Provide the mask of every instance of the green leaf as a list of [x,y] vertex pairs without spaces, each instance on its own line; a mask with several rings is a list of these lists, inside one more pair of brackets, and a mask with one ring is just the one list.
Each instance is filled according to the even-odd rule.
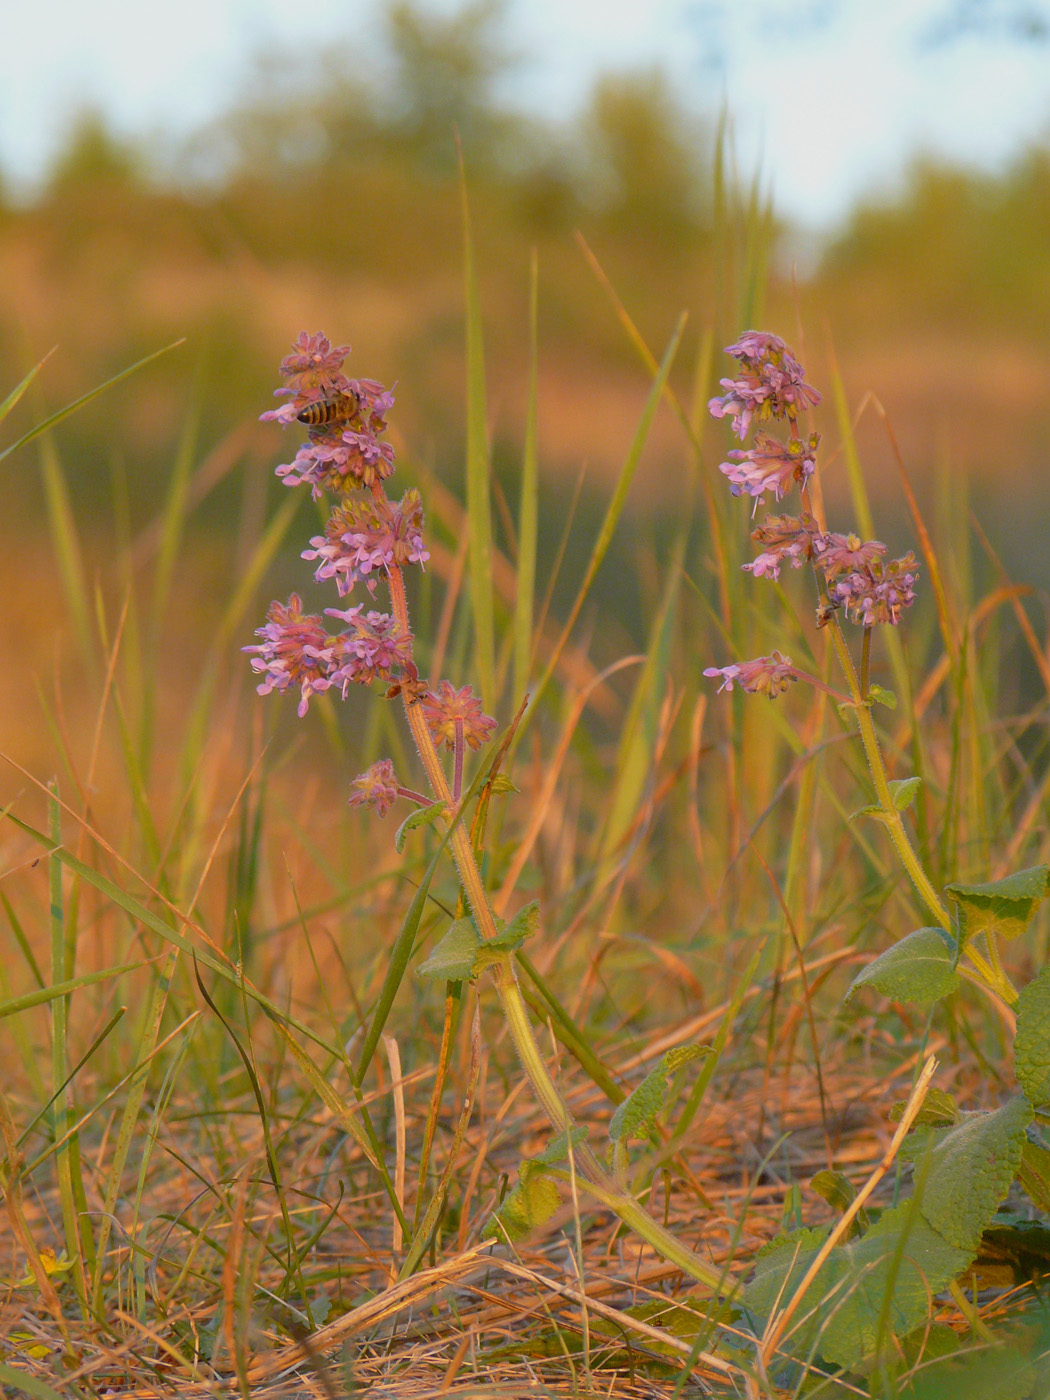
[[453,922],[427,958],[418,968],[419,976],[449,981],[469,981],[474,975],[475,956],[482,942],[472,918],[466,917]]
[[[818,1172],[810,1181],[810,1187],[838,1212],[843,1213],[849,1208],[856,1196],[856,1190],[849,1178],[842,1172],[824,1169]],[[851,1229],[852,1236],[863,1232],[868,1228],[870,1221],[866,1211],[861,1209],[853,1222]]]
[[887,820],[887,813],[877,804],[870,804],[851,813],[848,820],[852,821],[860,817],[867,817],[885,824]]
[[472,980],[493,963],[516,951],[537,929],[540,917],[539,902],[533,901],[521,909],[508,924],[497,921],[499,932],[491,941],[482,939],[472,918],[468,917],[454,922],[419,969],[420,976],[456,981]]
[[[950,1093],[934,1087],[929,1089],[919,1111],[914,1120],[915,1126],[940,1127],[952,1127],[959,1121],[960,1113],[953,1097]],[[892,1106],[889,1116],[891,1121],[896,1122],[900,1121],[907,1106],[906,1101],[899,1101]]]
[[[871,701],[883,705],[892,711],[897,708],[897,696],[893,691],[873,683],[869,689],[868,696]],[[919,779],[907,781],[920,781]]]
[[906,779],[892,780],[888,784],[895,807],[900,811],[904,810],[914,801],[923,780],[919,777],[914,776]]
[[925,1219],[947,1242],[975,1254],[982,1234],[1011,1185],[1020,1165],[1026,1128],[1032,1119],[1032,1108],[1024,1097],[1017,1096],[995,1112],[964,1113],[958,1124],[941,1135],[930,1150],[930,1165],[919,1206]]
[[610,1120],[609,1135],[613,1142],[627,1141],[633,1138],[647,1136],[654,1126],[656,1118],[664,1106],[666,1099],[666,1079],[684,1064],[712,1053],[710,1045],[692,1044],[674,1048],[663,1055],[659,1063],[618,1107]]
[[948,935],[940,928],[926,927],[910,933],[874,960],[856,976],[843,999],[847,1002],[860,986],[870,985],[885,996],[897,1001],[931,1003],[957,990],[959,979],[948,943]]
[[503,953],[511,953],[517,951],[527,939],[533,936],[538,930],[540,918],[540,907],[538,901],[532,901],[520,909],[509,922],[502,928],[496,937],[486,943],[484,947]]
[[567,1160],[569,1153],[569,1141],[574,1148],[586,1140],[587,1132],[583,1126],[574,1126],[569,1134],[563,1131],[552,1138],[543,1152],[533,1159],[529,1159],[522,1164],[522,1170],[526,1171],[538,1165],[543,1166],[554,1165]]
[[1050,966],[1046,966],[1021,991],[1016,1008],[1017,1026],[1014,1046],[1015,1072],[1019,1084],[1031,1103],[1044,1104],[1050,1101]]
[[503,1238],[505,1234],[514,1242],[520,1242],[547,1221],[560,1204],[560,1194],[554,1181],[540,1170],[527,1170],[533,1163],[522,1162],[520,1182],[505,1198],[483,1230],[482,1238]]
[[520,790],[513,780],[503,773],[497,773],[489,784],[490,790],[493,794],[497,794],[518,793]]
[[[952,1245],[922,1220],[911,1199],[883,1213],[878,1223],[857,1240],[833,1250],[808,1287],[784,1343],[795,1355],[808,1355],[813,1348],[827,1361],[851,1370],[874,1356],[879,1346],[890,1350],[892,1333],[900,1337],[913,1331],[928,1315],[930,1297],[958,1275],[969,1263],[974,1253]],[[745,1290],[745,1305],[763,1319],[788,1304],[819,1249],[819,1242],[807,1242],[816,1232],[799,1232],[789,1245],[759,1256],[754,1279]]]
[[1017,1176],[1022,1187],[1037,1207],[1045,1213],[1050,1213],[1050,1151],[1044,1146],[1026,1139],[1022,1146],[1021,1163],[1018,1169]]
[[1025,933],[1037,905],[1046,897],[1050,866],[1040,865],[1016,873],[999,880],[982,884],[950,884],[945,887],[946,894],[958,903],[963,937],[969,939],[986,932],[995,931],[1008,940]]
[[407,835],[412,831],[426,825],[431,825],[440,817],[445,810],[445,802],[438,801],[424,808],[418,808],[409,814],[397,830],[395,837],[395,848],[400,855],[403,851]]
[[953,1352],[945,1347],[942,1356],[935,1352],[932,1359],[928,1347],[923,1362],[914,1372],[908,1385],[894,1392],[901,1400],[998,1400],[1047,1400],[1047,1343],[1050,1339],[1045,1328],[1003,1326],[996,1327],[995,1344],[962,1349],[957,1345]]

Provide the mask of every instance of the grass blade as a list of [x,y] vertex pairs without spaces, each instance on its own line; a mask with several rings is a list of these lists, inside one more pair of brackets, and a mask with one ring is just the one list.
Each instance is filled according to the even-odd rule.
[[487,427],[485,373],[480,299],[476,275],[465,173],[461,159],[460,177],[464,241],[464,271],[466,291],[467,429],[466,453],[467,499],[469,531],[470,593],[473,615],[476,666],[483,704],[489,710],[493,705],[495,655],[489,452]]
[[110,388],[115,386],[154,360],[186,342],[184,337],[141,359],[48,417],[29,431],[0,453],[0,461],[52,428]]
[[20,400],[42,367],[54,352],[57,347],[53,347],[27,374],[23,379],[0,403],[0,422],[2,422]]
[[529,377],[522,467],[518,529],[518,547],[514,620],[514,701],[519,702],[527,691],[532,656],[534,603],[538,530],[538,265],[534,250],[530,272]]

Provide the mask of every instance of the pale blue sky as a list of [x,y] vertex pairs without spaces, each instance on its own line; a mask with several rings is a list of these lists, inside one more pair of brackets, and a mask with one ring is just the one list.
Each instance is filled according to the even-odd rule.
[[[511,93],[516,104],[570,117],[596,71],[661,64],[696,109],[711,115],[727,99],[744,171],[750,174],[759,157],[780,211],[811,226],[833,225],[864,192],[892,188],[915,153],[923,150],[998,169],[1026,142],[1050,135],[1050,45],[1012,43],[980,34],[938,47],[923,46],[923,38],[952,7],[950,0],[585,0],[511,0],[510,36],[526,57]],[[251,54],[262,46],[298,50],[357,35],[365,39],[380,10],[372,0],[312,0],[309,6],[269,0],[49,0],[46,5],[0,0],[0,168],[24,188],[41,172],[71,112],[87,102],[102,106],[119,132],[187,132],[217,113],[235,91]],[[1028,5],[1050,18],[1050,0],[1027,0]],[[435,8],[455,9],[454,0],[427,0]]]

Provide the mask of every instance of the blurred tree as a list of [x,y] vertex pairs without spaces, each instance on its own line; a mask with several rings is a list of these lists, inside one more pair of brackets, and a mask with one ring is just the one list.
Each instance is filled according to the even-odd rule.
[[391,0],[373,30],[304,54],[275,50],[259,55],[243,95],[232,111],[197,141],[188,161],[190,176],[203,174],[210,184],[223,173],[266,179],[296,179],[344,172],[354,176],[373,164],[410,166],[427,175],[445,177],[456,171],[455,135],[458,131],[473,175],[521,171],[540,159],[534,122],[504,110],[496,89],[516,61],[502,38],[507,0],[472,0],[452,15],[437,15],[414,0]]
[[1050,243],[1050,148],[1045,145],[1031,149],[1003,173],[985,174],[948,167],[930,161],[915,163],[905,193],[891,204],[866,204],[857,210],[844,231],[827,250],[821,273],[840,312],[846,315],[850,306],[863,319],[862,305],[896,305],[895,317],[950,327],[1009,325],[1017,332],[1044,341],[1050,317],[1050,273],[1044,252]]
[[75,119],[65,142],[48,172],[47,187],[50,192],[77,186],[131,184],[138,182],[146,172],[146,163],[143,152],[114,134],[103,114],[97,108],[84,109]]
[[597,82],[583,126],[584,151],[595,202],[613,230],[664,244],[677,244],[693,240],[706,223],[705,163],[699,153],[709,146],[698,123],[692,123],[660,70],[605,76]]
[[507,12],[507,0],[473,0],[451,16],[438,15],[414,0],[393,0],[384,19],[393,73],[381,94],[387,139],[401,148],[426,174],[446,174],[456,169],[455,137],[458,133],[472,170],[520,167],[530,143],[531,123],[506,111],[498,100],[497,87],[520,58],[507,47],[503,33]]

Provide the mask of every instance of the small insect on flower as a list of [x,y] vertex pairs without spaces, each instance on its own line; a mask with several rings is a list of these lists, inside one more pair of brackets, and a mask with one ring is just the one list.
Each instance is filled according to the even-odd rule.
[[359,400],[355,394],[340,393],[332,397],[307,404],[297,415],[297,421],[310,426],[326,425],[335,422],[349,419],[359,410]]
[[829,598],[819,604],[816,610],[816,624],[818,628],[824,628],[829,625],[836,611],[843,606],[842,600]]

